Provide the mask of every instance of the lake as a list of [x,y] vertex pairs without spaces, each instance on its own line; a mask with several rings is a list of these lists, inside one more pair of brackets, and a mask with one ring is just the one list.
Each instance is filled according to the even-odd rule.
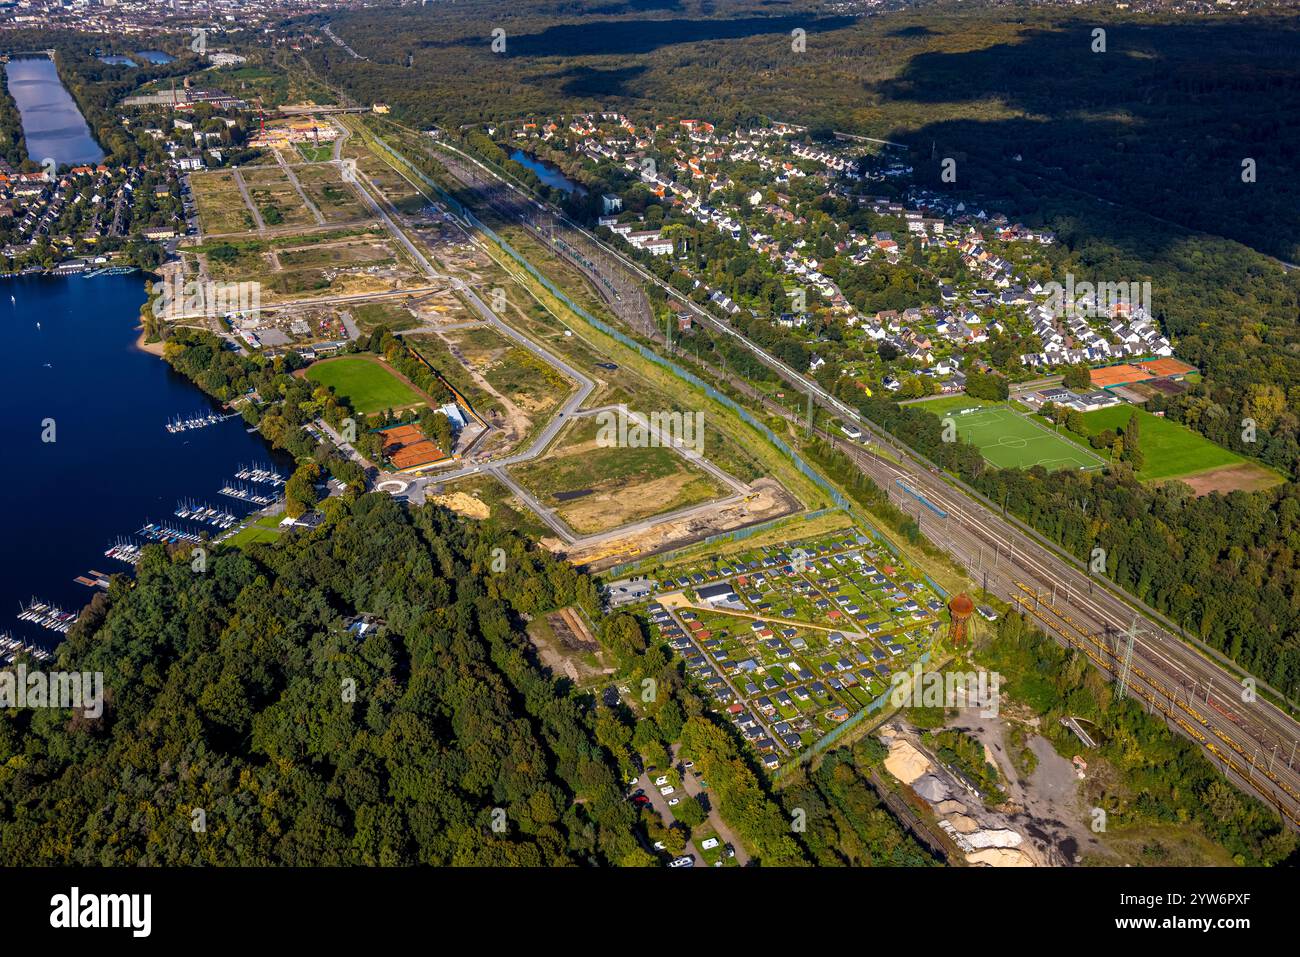
[[[0,283],[0,322],[6,347],[5,380],[0,390],[0,439],[6,452],[5,541],[0,553],[0,631],[53,648],[63,636],[15,618],[19,604],[35,597],[75,611],[91,599],[94,590],[72,581],[92,569],[110,573],[129,572],[130,566],[104,556],[105,548],[154,520],[198,532],[203,527],[174,517],[179,499],[194,499],[241,516],[253,507],[217,493],[242,464],[274,462],[287,475],[286,459],[273,457],[268,445],[239,418],[176,435],[163,428],[170,418],[209,410],[214,406],[198,389],[159,358],[135,348],[139,309],[146,297],[141,276],[23,277]],[[41,441],[46,419],[54,420],[54,442]]]
[[147,50],[145,51],[137,51],[135,55],[154,65],[161,65],[173,62],[175,58],[163,52],[154,50]]
[[68,164],[98,163],[105,155],[93,137],[86,121],[75,102],[63,85],[52,60],[41,57],[10,60],[5,69],[8,89],[19,109],[29,157],[39,164],[49,157],[59,165]]
[[587,191],[584,187],[565,176],[562,171],[553,165],[538,159],[520,149],[515,149],[509,157],[515,161],[535,172],[543,183],[552,188],[571,194],[575,192],[580,196],[586,195]]

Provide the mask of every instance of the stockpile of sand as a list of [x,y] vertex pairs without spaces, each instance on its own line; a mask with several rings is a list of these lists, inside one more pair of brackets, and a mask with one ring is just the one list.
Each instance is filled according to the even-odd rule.
[[959,834],[966,835],[979,830],[979,824],[970,817],[963,814],[956,814],[946,819]]
[[1019,850],[1007,848],[987,848],[966,855],[967,863],[997,867],[1030,867],[1035,866],[1034,861]]
[[490,516],[490,509],[488,505],[476,498],[463,492],[455,492],[448,494],[434,496],[430,499],[433,503],[446,507],[458,513],[474,519],[485,520]]
[[901,739],[894,739],[889,746],[889,753],[884,762],[887,771],[902,783],[910,785],[927,773],[930,769],[930,764],[924,755],[910,743]]
[[950,799],[940,802],[935,808],[936,812],[942,816],[952,814],[960,814],[966,812],[966,807],[961,801]]

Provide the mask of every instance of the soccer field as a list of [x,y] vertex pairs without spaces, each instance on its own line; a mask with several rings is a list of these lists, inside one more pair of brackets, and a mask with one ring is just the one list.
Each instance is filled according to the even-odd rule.
[[1038,464],[1050,470],[1069,468],[1087,468],[1101,466],[1104,462],[1091,452],[1060,436],[1004,405],[990,405],[963,413],[959,407],[940,413],[941,418],[951,417],[955,423],[958,437],[976,446],[990,464],[1002,468],[1028,468]]
[[390,408],[399,409],[421,404],[422,397],[390,372],[384,365],[374,359],[352,356],[318,362],[307,368],[306,377],[312,381],[333,388],[337,395],[347,400],[354,410],[362,415]]

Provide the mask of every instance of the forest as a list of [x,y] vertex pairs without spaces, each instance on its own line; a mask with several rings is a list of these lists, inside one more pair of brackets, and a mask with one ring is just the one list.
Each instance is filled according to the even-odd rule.
[[17,105],[9,91],[6,82],[0,85],[0,157],[14,169],[21,169],[29,159],[27,152],[26,142]]
[[[707,117],[720,125],[764,116],[906,142],[915,150],[919,174],[938,180],[939,156],[959,159],[958,188],[1042,199],[1045,192],[1071,187],[1192,230],[1224,235],[1286,260],[1300,260],[1300,238],[1294,220],[1274,216],[1276,208],[1300,209],[1294,166],[1298,146],[1282,105],[1300,89],[1296,60],[1300,36],[1293,19],[1140,17],[1091,7],[1084,18],[1052,8],[930,3],[924,11],[865,17],[828,15],[821,4],[794,2],[778,8],[739,0],[653,9],[509,4],[493,0],[453,8],[422,7],[360,12],[334,18],[333,28],[369,59],[361,62],[329,44],[312,52],[313,62],[363,102],[384,101],[415,125],[499,122],[536,114],[616,109]],[[505,51],[491,51],[491,29],[505,30]],[[792,50],[791,30],[806,31],[806,51]],[[1256,180],[1244,183],[1242,160],[1255,160]],[[1104,50],[1093,52],[1098,25],[1105,30]]]
[[[120,577],[91,603],[58,652],[57,667],[104,673],[106,708],[99,718],[40,709],[10,709],[0,716],[0,852],[10,864],[153,865],[647,865],[657,862],[647,839],[663,826],[625,800],[622,781],[644,762],[665,766],[667,745],[678,742],[710,781],[709,797],[757,858],[767,865],[920,863],[927,860],[850,767],[827,766],[813,777],[828,811],[805,841],[790,823],[795,791],[776,798],[746,757],[733,729],[712,718],[667,649],[648,641],[636,617],[602,614],[593,581],[511,533],[463,520],[436,506],[409,509],[386,495],[350,492],[321,506],[327,521],[318,529],[239,549],[220,549],[197,571],[188,547],[148,546],[134,582]],[[525,631],[530,616],[572,604],[598,622],[599,639],[619,663],[619,680],[658,686],[642,708],[610,707],[539,668]],[[374,625],[361,634],[348,627],[359,619]]]
[[[75,719],[50,711],[7,711],[0,718],[0,849],[13,864],[459,864],[468,865],[645,864],[651,859],[633,836],[634,816],[611,761],[594,740],[590,707],[556,686],[530,662],[520,617],[547,607],[595,600],[592,584],[563,563],[542,559],[516,538],[498,540],[436,507],[408,513],[386,495],[373,494],[330,502],[326,527],[288,542],[216,553],[203,573],[195,573],[189,557],[149,547],[134,584],[119,579],[107,596],[99,596],[59,650],[59,666],[103,672],[109,705],[102,719]],[[346,629],[356,614],[379,623],[362,637]],[[493,547],[506,550],[505,571],[490,573]]]

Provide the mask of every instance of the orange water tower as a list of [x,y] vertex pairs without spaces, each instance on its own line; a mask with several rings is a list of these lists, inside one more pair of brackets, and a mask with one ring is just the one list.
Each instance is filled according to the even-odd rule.
[[965,593],[959,593],[949,602],[950,622],[948,633],[949,647],[956,648],[965,645],[968,638],[968,624],[975,610],[973,600]]

